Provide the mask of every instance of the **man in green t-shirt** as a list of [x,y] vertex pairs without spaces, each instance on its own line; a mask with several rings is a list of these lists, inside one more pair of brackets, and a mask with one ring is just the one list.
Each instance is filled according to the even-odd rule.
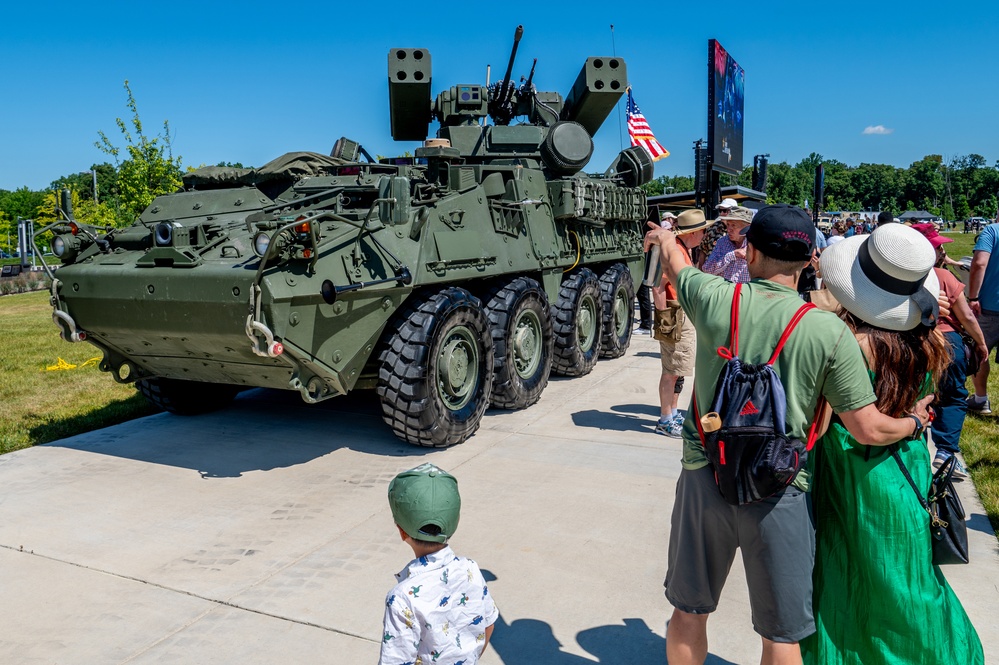
[[[740,506],[726,504],[717,487],[690,410],[684,425],[682,469],[673,510],[665,586],[667,599],[675,608],[667,630],[667,654],[670,665],[703,664],[707,654],[707,617],[714,611],[737,548],[741,549],[749,588],[753,625],[762,638],[762,665],[801,663],[798,641],[815,631],[811,607],[814,534],[806,501],[808,474],[800,473],[794,485],[765,500]],[[805,440],[820,397],[824,397],[849,431],[861,444],[887,445],[913,434],[916,418],[924,427],[929,421],[929,396],[918,404],[914,417],[892,418],[878,411],[862,353],[851,331],[834,313],[812,310],[802,318],[774,365],[786,392],[786,432],[789,437]],[[806,212],[793,206],[775,205],[762,208],[745,231],[750,282],[742,288],[739,319],[739,358],[748,363],[766,362],[776,346],[783,330],[802,303],[795,289],[799,274],[811,258],[816,232]],[[711,404],[717,379],[726,361],[716,350],[729,344],[733,283],[686,266],[672,232],[656,227],[646,235],[646,249],[659,244],[665,273],[678,290],[678,300],[697,331],[694,391],[697,405]]]

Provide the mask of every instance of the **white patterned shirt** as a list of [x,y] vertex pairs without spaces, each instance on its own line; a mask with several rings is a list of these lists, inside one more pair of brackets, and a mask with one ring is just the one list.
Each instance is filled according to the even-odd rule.
[[496,621],[499,614],[477,565],[473,560],[456,556],[449,546],[439,551],[413,560],[396,576],[398,583],[387,595],[379,665],[471,665],[477,662],[485,641],[485,629]]

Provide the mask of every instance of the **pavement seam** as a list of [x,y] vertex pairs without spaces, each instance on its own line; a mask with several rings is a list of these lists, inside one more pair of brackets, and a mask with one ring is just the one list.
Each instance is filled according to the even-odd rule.
[[[217,605],[227,607],[323,630],[377,644],[379,641],[360,635],[315,623],[264,611],[240,605],[228,600],[212,598],[200,594],[127,575],[121,574],[39,553],[19,547],[4,544],[0,544],[1,548],[32,556],[125,580],[134,582],[199,599]],[[177,630],[172,635],[185,629],[200,620],[210,612],[206,611],[194,620]],[[141,654],[135,654],[127,660],[131,660]]]

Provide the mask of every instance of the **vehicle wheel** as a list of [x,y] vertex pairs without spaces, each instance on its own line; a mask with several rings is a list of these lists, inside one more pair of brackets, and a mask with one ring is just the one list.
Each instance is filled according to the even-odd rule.
[[411,304],[394,323],[394,332],[389,333],[379,357],[380,365],[377,392],[381,400],[383,417],[397,436],[413,444],[429,447],[445,447],[463,442],[476,431],[490,399],[492,389],[494,356],[487,318],[480,301],[464,289],[451,287]]
[[552,365],[553,337],[551,316],[546,294],[537,281],[521,276],[494,292],[489,299],[486,309],[495,354],[492,405],[505,409],[521,409],[537,402],[547,384]]
[[581,376],[590,372],[597,361],[601,343],[602,298],[599,281],[591,270],[583,268],[563,281],[554,310],[554,348],[553,371],[564,376]]
[[239,392],[239,388],[233,385],[209,383],[163,378],[151,378],[137,381],[136,385],[145,398],[154,405],[168,412],[179,415],[198,415],[218,410],[228,405]]
[[603,332],[600,356],[606,358],[615,358],[624,355],[630,344],[634,314],[635,289],[631,274],[627,267],[620,262],[609,267],[600,277],[600,284],[603,302],[602,322]]

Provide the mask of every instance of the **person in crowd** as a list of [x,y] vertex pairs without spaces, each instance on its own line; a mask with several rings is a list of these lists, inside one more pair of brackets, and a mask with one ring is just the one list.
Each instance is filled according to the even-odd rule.
[[844,234],[844,238],[848,238],[853,237],[856,233],[856,220],[852,218],[848,218],[846,221],[846,230]]
[[698,248],[698,258],[695,262],[695,266],[701,270],[704,262],[714,249],[719,239],[727,234],[727,230],[726,223],[718,218],[714,220],[708,220],[709,225],[705,232],[701,242]]
[[894,450],[925,497],[932,473],[921,417],[912,415],[948,364],[947,346],[936,328],[938,278],[933,269],[936,251],[918,231],[896,224],[881,226],[869,236],[848,239],[827,250],[820,259],[824,284],[839,302],[865,356],[879,411],[897,418],[910,418],[915,427],[900,433],[891,449],[858,439],[840,413],[815,447],[813,501],[816,535],[813,606],[817,632],[801,642],[806,665],[898,665],[920,663],[984,664],[983,650],[977,634],[961,604],[932,560],[929,518],[892,455]]
[[[982,330],[988,351],[993,351],[999,343],[999,257],[999,213],[997,213],[997,221],[985,227],[974,245],[968,285],[968,300]],[[975,394],[968,399],[968,410],[984,415],[991,415],[990,401],[986,390],[990,371],[987,353],[984,361],[973,379],[974,390]]]
[[[808,487],[808,472],[801,472],[792,485],[763,501],[733,507],[722,498],[692,416],[684,421],[682,466],[672,514],[665,585],[667,600],[675,607],[667,628],[667,655],[670,665],[703,664],[708,653],[707,620],[716,607],[737,548],[742,550],[754,628],[762,639],[762,665],[800,663],[799,641],[815,631],[811,608],[812,586],[813,529],[805,493]],[[804,440],[822,396],[854,437],[865,444],[884,445],[904,438],[929,422],[928,397],[914,406],[914,418],[884,416],[874,405],[875,397],[857,341],[845,324],[834,313],[812,310],[802,318],[773,366],[786,391],[786,435]],[[782,204],[763,207],[747,228],[747,260],[752,280],[741,288],[739,355],[746,363],[764,363],[777,346],[781,333],[802,304],[795,289],[799,273],[813,254],[815,227],[802,209]],[[697,330],[694,391],[696,404],[710,404],[726,358],[716,351],[730,341],[730,317],[735,284],[688,266],[672,232],[650,224],[644,248],[659,247],[666,275],[677,291],[677,299]]]
[[695,261],[695,267],[701,268],[706,258],[713,250],[719,238],[723,237],[727,232],[727,227],[720,217],[738,206],[738,204],[733,198],[724,198],[715,208],[716,212],[716,216],[715,220],[709,220],[709,226],[705,232],[697,252],[699,256]]
[[896,221],[891,213],[887,211],[882,211],[878,214],[877,221],[877,226],[879,227],[883,225],[896,222]]
[[476,562],[456,555],[447,543],[458,527],[461,503],[456,477],[430,463],[426,463],[397,475],[389,484],[388,501],[400,537],[412,550],[415,557],[396,577],[398,582],[386,597],[379,665],[399,665],[421,662],[476,663],[487,646],[499,613]]
[[843,240],[846,232],[846,226],[844,222],[840,221],[836,221],[832,226],[830,231],[830,235],[827,241],[827,246],[831,246]]
[[[638,325],[634,332],[638,335],[650,335],[654,324],[654,306],[650,287],[643,283],[638,285],[637,294],[640,315]],[[671,228],[676,216],[674,213],[667,211],[660,214],[660,225],[664,228]]]
[[[910,227],[920,233],[930,242],[936,253],[936,261],[934,269],[939,281],[941,290],[946,296],[950,314],[939,318],[937,330],[943,334],[949,350],[951,359],[937,387],[937,398],[934,404],[936,415],[930,429],[936,450],[933,465],[936,469],[953,455],[959,452],[959,442],[967,410],[968,391],[965,386],[969,375],[974,375],[974,370],[969,370],[964,341],[959,331],[965,330],[975,342],[978,354],[983,358],[987,357],[987,345],[981,329],[965,298],[964,292],[965,286],[946,267],[947,254],[943,245],[954,241],[939,234],[933,224],[921,223]],[[954,480],[963,480],[967,475],[962,463],[956,462]]]
[[707,256],[702,267],[703,271],[710,274],[721,276],[730,281],[744,283],[750,280],[746,258],[746,241],[742,230],[748,228],[753,218],[753,214],[750,209],[743,207],[737,207],[720,215],[718,220],[725,222],[727,234],[719,239],[711,253]]
[[[676,290],[664,274],[660,287],[652,290],[657,312],[657,321],[663,315],[669,325],[676,325],[677,316],[682,318],[678,340],[674,334],[665,338],[659,337],[662,371],[659,383],[660,415],[655,432],[674,438],[680,438],[685,412],[678,409],[679,392],[676,388],[678,380],[693,374],[694,365],[695,329],[678,304]],[[681,212],[673,228],[677,241],[677,248],[688,267],[693,265],[689,250],[698,246],[709,223],[701,210],[694,209]]]

